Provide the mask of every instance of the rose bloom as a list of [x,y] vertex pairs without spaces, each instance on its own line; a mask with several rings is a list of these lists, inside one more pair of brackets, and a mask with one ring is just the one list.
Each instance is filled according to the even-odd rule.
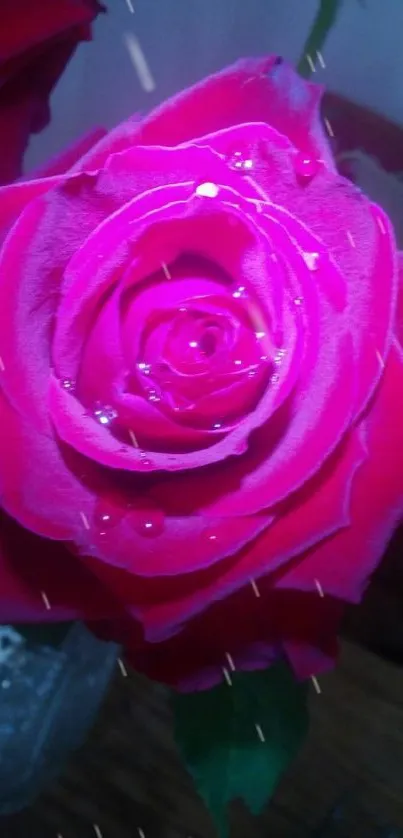
[[403,505],[403,360],[397,325],[398,259],[389,218],[337,172],[319,117],[320,88],[304,82],[279,58],[244,60],[171,99],[142,121],[130,119],[108,134],[72,165],[72,152],[52,165],[51,174],[0,189],[1,399],[0,403],[1,613],[2,622],[83,619],[102,636],[122,641],[134,666],[155,678],[185,690],[209,687],[223,678],[222,667],[263,668],[284,655],[301,679],[328,667],[334,656],[343,601],[357,602],[401,517]]

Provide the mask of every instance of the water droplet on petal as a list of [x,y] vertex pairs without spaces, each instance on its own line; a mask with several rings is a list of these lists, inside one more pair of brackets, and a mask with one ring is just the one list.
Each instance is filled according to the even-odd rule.
[[278,383],[280,376],[276,373],[275,373],[271,376],[270,380],[272,384]]
[[153,403],[157,403],[161,401],[160,395],[158,394],[156,390],[149,390],[147,395],[148,401],[152,402]]
[[107,405],[102,405],[98,404],[94,410],[94,417],[100,424],[104,426],[108,426],[116,419],[117,413],[111,406]]
[[302,152],[298,152],[295,157],[294,164],[297,177],[303,181],[308,182],[318,173],[320,164],[318,160],[310,157],[306,154]]
[[255,335],[258,340],[260,340],[264,338],[266,333],[263,331],[259,331],[255,332]]
[[151,371],[151,365],[144,362],[140,362],[136,365],[139,372],[144,375],[149,375]]
[[274,361],[276,365],[280,364],[282,361],[286,353],[286,349],[278,349],[274,356]]
[[234,291],[232,296],[235,298],[239,298],[243,296],[246,290],[245,286],[240,286]]
[[217,422],[213,424],[213,429],[217,430],[220,429],[221,429],[222,425],[221,423]]
[[245,153],[241,151],[236,151],[230,155],[228,159],[228,164],[230,168],[243,174],[246,174],[253,169],[253,160]]
[[306,252],[302,255],[307,266],[310,271],[314,271],[318,270],[319,266],[320,258],[319,253],[315,252]]
[[165,523],[165,517],[162,510],[154,509],[151,507],[149,510],[145,508],[137,510],[133,510],[130,515],[129,521],[137,533],[142,536],[148,538],[153,538],[161,535],[164,529]]
[[142,451],[140,451],[140,462],[142,466],[143,467],[147,469],[152,467],[152,463],[150,459],[147,457],[146,452]]
[[74,392],[75,388],[75,382],[71,379],[67,378],[62,380],[61,381],[61,385],[63,389],[70,392]]
[[213,545],[216,543],[218,538],[217,534],[217,530],[216,526],[212,525],[208,525],[205,530],[204,532],[204,536],[207,541]]
[[217,197],[219,191],[219,187],[215,183],[211,182],[205,182],[198,185],[196,189],[196,194],[201,197],[213,198]]
[[102,537],[106,535],[108,531],[117,526],[125,515],[125,510],[120,507],[115,505],[109,501],[104,499],[100,499],[95,509],[93,517],[93,526],[98,535]]
[[294,304],[298,306],[301,306],[303,302],[303,297],[299,296],[294,299]]

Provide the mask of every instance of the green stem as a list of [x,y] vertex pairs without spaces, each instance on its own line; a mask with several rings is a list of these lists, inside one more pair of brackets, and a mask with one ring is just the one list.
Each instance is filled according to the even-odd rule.
[[336,21],[337,15],[340,10],[343,0],[320,0],[320,5],[310,33],[305,44],[301,58],[298,65],[298,72],[303,76],[307,78],[311,76],[312,70],[309,60],[306,56],[310,56],[311,60],[315,61],[317,52],[321,50],[330,30]]

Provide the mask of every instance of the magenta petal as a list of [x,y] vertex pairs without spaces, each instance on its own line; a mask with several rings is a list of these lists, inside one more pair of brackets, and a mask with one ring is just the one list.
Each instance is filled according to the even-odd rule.
[[190,577],[196,572],[210,568],[236,553],[268,528],[271,522],[270,515],[246,517],[230,522],[225,519],[210,521],[202,517],[177,518],[165,515],[163,510],[146,495],[131,491],[126,508],[113,508],[101,499],[97,509],[111,509],[111,516],[117,523],[103,529],[100,513],[96,514],[97,521],[88,533],[88,544],[81,549],[82,554],[92,558],[90,567],[126,606],[130,605],[136,611],[141,606],[136,601],[136,593],[141,598],[139,576],[151,579],[165,578],[167,586],[169,576],[174,584],[175,577],[189,573]]
[[0,424],[3,431],[0,446],[0,495],[3,508],[22,525],[43,536],[60,540],[70,540],[80,544],[85,533],[85,522],[91,520],[93,508],[93,500],[91,495],[67,467],[60,449],[54,438],[36,433],[29,419],[24,419],[8,404],[0,390]]
[[295,146],[315,158],[321,157],[334,171],[334,166],[327,139],[321,124],[319,108],[323,88],[303,80],[287,62],[278,63],[277,58],[273,57],[242,60],[179,94],[166,102],[149,115],[140,125],[137,137],[132,138],[143,144],[158,143],[168,145],[174,145],[192,140],[211,132],[248,122],[262,122],[272,126],[282,134],[286,135]]
[[8,230],[28,204],[35,198],[40,196],[61,183],[64,179],[59,176],[52,176],[14,184],[7,186],[0,187],[0,238],[6,235]]
[[305,566],[305,551],[311,550],[317,542],[327,539],[332,534],[350,524],[349,499],[353,477],[366,457],[366,449],[359,435],[354,434],[343,445],[332,461],[328,461],[323,470],[304,491],[300,492],[291,504],[278,512],[278,517],[264,533],[224,565],[216,565],[205,579],[202,574],[194,574],[180,597],[173,595],[172,600],[160,605],[136,608],[136,612],[145,626],[148,639],[155,641],[170,628],[201,612],[212,599],[223,599],[230,593],[246,584],[251,579],[273,573],[294,557],[304,554],[303,566]]
[[120,125],[97,144],[85,157],[81,164],[87,168],[101,168],[109,156],[137,145],[153,145],[174,146],[181,143],[189,142],[206,134],[246,122],[256,122],[267,123],[289,138],[293,145],[315,158],[322,158],[328,167],[335,170],[328,142],[321,122],[319,109],[323,88],[303,80],[289,64],[273,57],[243,59],[182,92],[165,102],[142,121],[135,117]]
[[366,582],[379,562],[396,526],[401,522],[403,513],[403,448],[401,444],[401,418],[396,412],[396,393],[403,393],[403,357],[399,346],[395,343],[388,358],[383,379],[368,417],[362,423],[367,435],[368,458],[354,477],[350,505],[350,526],[315,548],[281,577],[277,587],[308,590],[315,578],[319,580],[324,592],[346,601],[355,602],[361,598]]
[[398,253],[398,273],[399,277],[398,286],[398,294],[396,318],[396,336],[399,342],[401,347],[403,347],[403,253]]
[[93,178],[75,174],[55,188],[47,191],[47,180],[28,184],[29,189],[35,190],[37,183],[43,185],[46,194],[32,200],[14,225],[3,246],[0,257],[0,308],[6,313],[0,336],[0,353],[4,366],[2,385],[7,396],[17,410],[28,416],[39,432],[49,433],[49,419],[46,404],[46,396],[51,356],[51,345],[55,313],[58,306],[64,270],[71,256],[104,215],[106,209],[89,188],[89,181],[93,187]]

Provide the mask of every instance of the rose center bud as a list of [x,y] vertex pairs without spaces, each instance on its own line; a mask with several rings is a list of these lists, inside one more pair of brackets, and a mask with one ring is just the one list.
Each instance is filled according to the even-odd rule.
[[154,292],[154,304],[145,325],[136,364],[137,384],[147,400],[158,410],[173,415],[176,421],[187,423],[195,427],[222,431],[249,412],[258,401],[268,381],[273,361],[262,348],[262,337],[266,332],[256,330],[256,321],[251,316],[250,298],[247,293],[237,297],[233,292],[235,284],[220,268],[195,254],[187,254],[169,266],[170,278],[164,285],[162,296],[165,303],[156,308],[155,301],[159,297]]

